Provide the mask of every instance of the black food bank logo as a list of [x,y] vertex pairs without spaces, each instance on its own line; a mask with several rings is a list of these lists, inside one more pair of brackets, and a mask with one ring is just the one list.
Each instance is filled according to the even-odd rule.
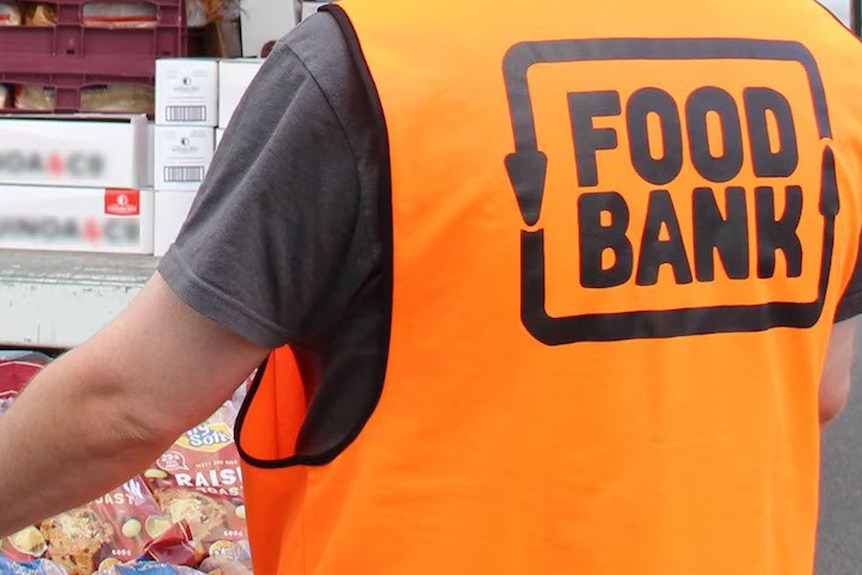
[[[534,337],[547,345],[765,330],[777,327],[809,328],[820,318],[830,276],[834,229],[839,203],[829,121],[822,82],[814,58],[804,46],[795,42],[726,39],[594,39],[520,43],[509,50],[503,63],[515,144],[505,163],[526,228],[521,231],[521,315],[523,324]],[[578,279],[583,290],[636,289],[659,285],[659,268],[670,268],[674,285],[697,285],[715,281],[718,268],[729,281],[768,281],[777,278],[776,258],[783,256],[785,279],[803,276],[803,246],[799,236],[804,202],[816,202],[818,240],[823,248],[804,275],[816,277],[816,293],[793,302],[773,295],[776,301],[756,302],[714,301],[701,305],[650,305],[650,299],[629,298],[631,309],[563,315],[549,313],[546,298],[548,283],[546,232],[540,221],[550,158],[540,149],[528,71],[535,65],[593,62],[740,63],[792,64],[804,72],[808,101],[790,100],[768,78],[742,89],[740,100],[718,85],[698,85],[681,98],[654,84],[623,94],[617,90],[572,90],[566,94],[577,181]],[[630,213],[633,190],[603,189],[599,184],[601,156],[612,152],[628,156],[635,179],[645,195],[645,217],[635,222]],[[684,241],[678,206],[671,189],[689,161],[697,183],[685,192],[690,203],[689,242]],[[817,179],[799,177],[801,158],[816,162]],[[798,139],[800,118],[814,126],[811,141]],[[659,154],[651,140],[655,127],[662,137]],[[599,124],[613,118],[625,132]],[[573,160],[553,157],[552,162]],[[717,151],[712,138],[721,142]]]

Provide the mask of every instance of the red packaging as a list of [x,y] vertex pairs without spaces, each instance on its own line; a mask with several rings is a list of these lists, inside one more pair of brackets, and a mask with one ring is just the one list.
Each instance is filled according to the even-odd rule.
[[50,362],[50,358],[39,353],[33,352],[8,352],[0,354],[0,415],[6,412],[14,400],[26,386],[32,378],[42,370],[46,364]]
[[47,543],[38,528],[30,526],[2,540],[2,544],[0,544],[0,554],[16,562],[25,562],[40,558],[47,552]]
[[61,564],[73,575],[89,575],[99,568],[131,562],[143,556],[147,545],[170,528],[170,523],[164,516],[143,479],[136,477],[88,505],[62,514],[41,524],[40,530],[47,543],[47,557]]
[[240,461],[233,437],[233,428],[236,412],[233,403],[229,402],[208,420],[187,432],[145,472],[145,477],[162,511],[173,522],[187,521],[190,527],[199,552],[205,556],[217,554],[230,543],[247,538]]
[[119,488],[91,503],[90,507],[109,522],[113,529],[113,536],[109,545],[104,549],[106,558],[115,558],[123,562],[131,561],[140,558],[149,542],[158,537],[168,529],[169,522],[161,511],[143,478],[139,476],[129,481]]
[[195,544],[189,524],[185,521],[180,521],[172,526],[158,538],[147,545],[145,552],[146,557],[154,561],[173,565],[193,567],[197,566],[203,558],[201,551]]

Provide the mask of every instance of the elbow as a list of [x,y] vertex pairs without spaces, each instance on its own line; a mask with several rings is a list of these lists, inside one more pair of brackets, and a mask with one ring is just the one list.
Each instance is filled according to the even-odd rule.
[[182,432],[149,409],[133,402],[101,401],[96,403],[90,413],[92,439],[90,446],[94,457],[130,459],[150,457],[154,459],[176,439]]
[[157,458],[159,453],[172,443],[165,433],[147,427],[143,427],[133,422],[118,418],[105,424],[88,443],[90,457],[106,460],[125,460],[139,462]]

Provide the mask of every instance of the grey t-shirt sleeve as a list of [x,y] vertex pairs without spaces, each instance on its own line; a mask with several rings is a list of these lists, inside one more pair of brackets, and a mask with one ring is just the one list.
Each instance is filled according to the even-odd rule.
[[367,97],[338,26],[330,15],[322,14],[310,18],[278,43],[240,103],[177,240],[159,264],[159,272],[182,300],[199,312],[261,346],[271,348],[309,338],[335,324],[375,267],[377,251],[369,234],[368,212],[363,209],[358,162],[346,129],[364,129],[364,125],[343,119],[366,108]]

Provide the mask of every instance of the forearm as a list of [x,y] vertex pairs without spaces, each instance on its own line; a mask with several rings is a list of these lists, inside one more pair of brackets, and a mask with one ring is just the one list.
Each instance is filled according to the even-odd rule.
[[[73,351],[52,364],[36,377],[5,416],[0,421],[0,538],[25,526],[87,502],[109,491],[150,464],[171,441],[167,436],[148,429],[129,417],[133,410],[125,408],[132,399],[120,397],[122,386],[111,384],[113,368],[106,366],[106,371],[87,369],[77,351]],[[92,381],[93,372],[101,372],[100,381]]]
[[192,310],[178,299],[157,273],[127,309],[115,320],[93,338],[55,362],[34,379],[5,416],[0,419],[0,536],[103,495],[156,460],[175,438],[213,413],[264,358],[268,352]]

